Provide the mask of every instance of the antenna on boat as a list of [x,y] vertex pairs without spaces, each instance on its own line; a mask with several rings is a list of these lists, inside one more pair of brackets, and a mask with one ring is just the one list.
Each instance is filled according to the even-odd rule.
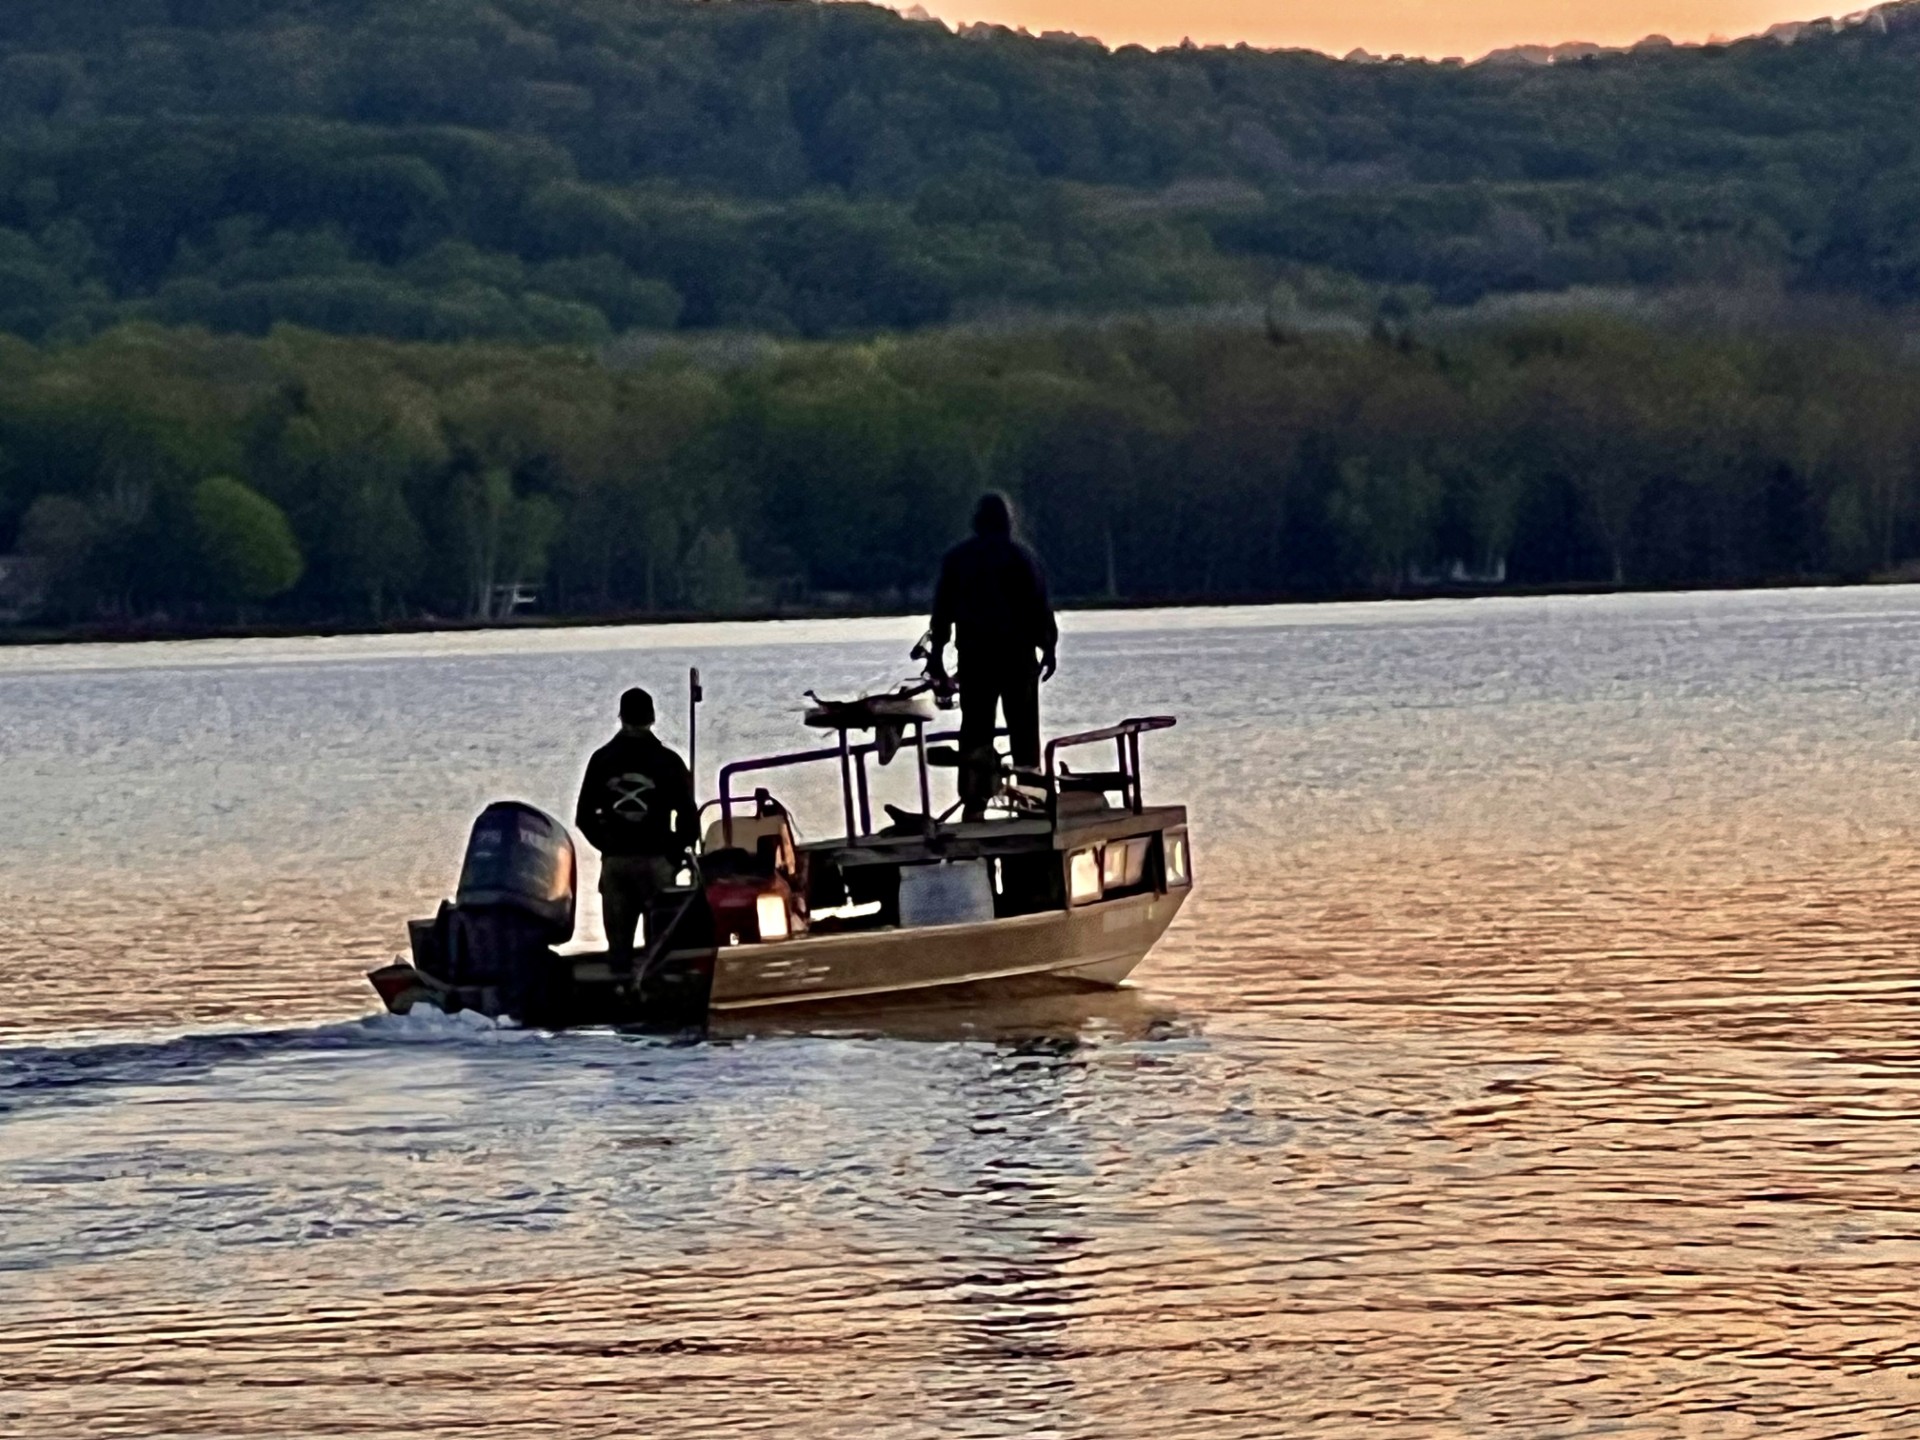
[[698,805],[697,753],[698,733],[698,709],[704,698],[699,668],[695,667],[689,670],[688,770],[693,784],[695,804]]

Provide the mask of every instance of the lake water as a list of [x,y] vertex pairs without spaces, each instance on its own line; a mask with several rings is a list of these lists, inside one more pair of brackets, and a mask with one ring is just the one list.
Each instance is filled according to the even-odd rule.
[[1914,1435],[1920,1413],[1920,590],[1355,605],[1070,617],[1050,728],[1172,710],[1182,726],[1147,743],[1149,795],[1193,807],[1200,892],[1129,991],[990,1011],[942,1008],[674,1042],[377,1017],[364,978],[450,886],[467,824],[487,799],[513,794],[562,812],[623,685],[652,684],[679,739],[676,693],[692,663],[709,682],[702,764],[799,741],[798,698],[896,675],[916,627],[905,621],[0,651],[0,1435],[507,1436],[1449,1437]]

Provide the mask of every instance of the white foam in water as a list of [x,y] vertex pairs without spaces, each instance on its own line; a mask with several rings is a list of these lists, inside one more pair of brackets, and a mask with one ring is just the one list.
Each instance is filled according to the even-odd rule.
[[387,1037],[409,1040],[442,1040],[506,1034],[534,1034],[507,1018],[495,1018],[473,1011],[462,1011],[450,1014],[431,1006],[420,1006],[403,1015],[377,1011],[358,1022],[360,1028]]

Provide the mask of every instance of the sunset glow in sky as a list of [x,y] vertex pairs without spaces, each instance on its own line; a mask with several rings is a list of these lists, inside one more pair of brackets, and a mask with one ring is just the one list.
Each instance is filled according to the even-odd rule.
[[[1068,30],[1116,45],[1132,42],[1155,46],[1175,44],[1189,36],[1198,44],[1243,42],[1263,48],[1302,47],[1341,55],[1360,47],[1377,54],[1477,57],[1492,49],[1518,44],[1588,41],[1624,45],[1655,32],[1683,42],[1754,34],[1783,21],[1812,19],[1828,13],[1814,0],[1515,0],[1350,0],[1333,4],[1303,0],[1187,0],[1179,5],[1161,0],[921,0],[923,7],[948,22],[987,21],[1034,31]],[[912,0],[895,0],[900,9]]]

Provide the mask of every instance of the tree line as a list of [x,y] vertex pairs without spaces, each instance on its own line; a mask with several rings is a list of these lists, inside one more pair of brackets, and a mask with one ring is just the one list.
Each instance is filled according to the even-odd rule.
[[1293,266],[1319,266],[1464,305],[1489,292],[1722,281],[1755,271],[1896,306],[1920,300],[1920,147],[1911,122],[1920,10],[1893,12],[1881,28],[1515,70],[1416,63],[1368,65],[1245,49],[1110,50],[980,29],[964,37],[869,6],[765,0],[12,0],[0,10],[0,330],[68,344],[134,320],[264,336],[276,325],[413,340],[594,343],[627,330],[737,328],[814,338],[940,324],[1013,308],[1098,310],[1256,298]]
[[949,331],[840,343],[665,344],[646,351],[410,344],[281,330],[263,340],[153,327],[119,328],[78,347],[0,343],[0,548],[31,560],[42,621],[368,623],[495,616],[517,586],[553,615],[728,613],[920,603],[942,549],[963,531],[972,498],[989,486],[1011,493],[1063,597],[1141,601],[1403,594],[1452,585],[1718,585],[1887,575],[1920,558],[1920,362],[1895,330],[1710,327],[1570,313],[1497,323],[1375,327],[1373,333],[1135,321]]

